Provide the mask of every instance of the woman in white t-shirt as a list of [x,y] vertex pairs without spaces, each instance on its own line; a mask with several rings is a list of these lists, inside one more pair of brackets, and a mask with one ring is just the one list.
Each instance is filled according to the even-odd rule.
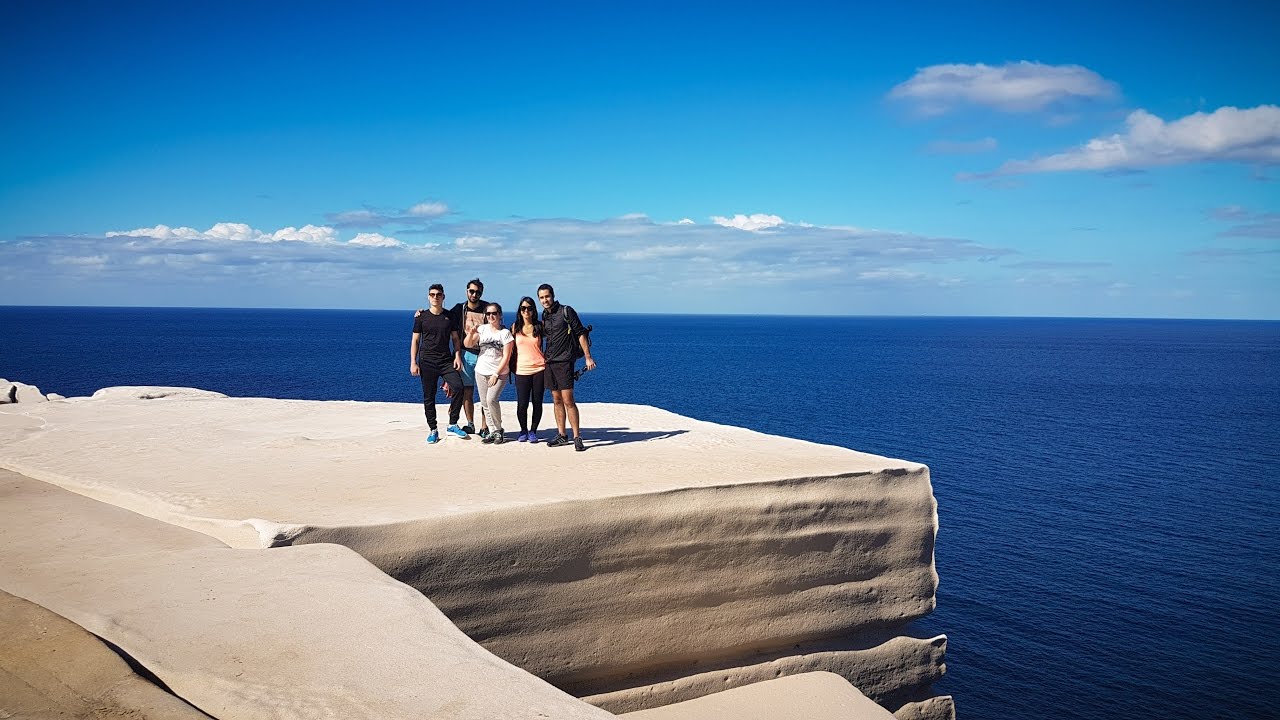
[[474,328],[468,332],[464,341],[464,347],[479,347],[479,356],[475,367],[476,385],[481,400],[482,410],[486,415],[491,433],[481,441],[485,443],[500,444],[504,442],[499,397],[508,377],[513,339],[511,332],[502,325],[503,313],[499,303],[488,303],[485,312],[485,323]]

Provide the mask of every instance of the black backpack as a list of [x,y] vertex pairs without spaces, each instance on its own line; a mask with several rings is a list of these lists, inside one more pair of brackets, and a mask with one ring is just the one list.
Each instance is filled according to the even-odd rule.
[[[575,361],[585,356],[580,343],[576,342],[571,342],[572,352],[572,358]],[[592,346],[592,341],[591,334],[593,330],[593,325],[584,325],[582,332],[582,336],[586,338],[588,348]],[[568,306],[562,306],[566,327],[566,331],[572,338],[573,333],[567,317]],[[579,322],[581,318],[579,314]]]

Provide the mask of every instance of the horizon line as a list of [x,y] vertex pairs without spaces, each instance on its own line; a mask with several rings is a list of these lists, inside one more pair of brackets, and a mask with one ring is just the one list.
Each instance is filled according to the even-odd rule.
[[[741,313],[707,313],[651,312],[592,310],[588,314],[615,315],[694,317],[768,317],[809,318],[883,318],[906,319],[1046,319],[1069,320],[1143,320],[1188,321],[1258,322],[1271,323],[1280,322],[1280,318],[1181,317],[1164,316],[1086,315],[977,315],[955,314],[951,315],[913,314],[861,314],[857,313],[837,314],[804,314],[761,312]],[[39,309],[67,308],[82,309],[186,310],[280,310],[326,312],[411,312],[403,308],[327,308],[284,306],[197,306],[175,305],[10,305],[0,304],[0,309],[20,308]]]

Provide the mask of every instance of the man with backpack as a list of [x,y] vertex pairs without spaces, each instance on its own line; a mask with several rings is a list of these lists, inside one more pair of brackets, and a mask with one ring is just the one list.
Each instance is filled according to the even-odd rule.
[[553,286],[544,283],[537,288],[538,299],[544,309],[542,319],[545,342],[545,386],[552,394],[558,435],[547,443],[550,448],[568,445],[571,441],[566,435],[566,416],[574,434],[572,440],[576,451],[586,450],[581,437],[578,410],[574,397],[574,363],[577,357],[584,357],[586,371],[597,368],[591,354],[587,334],[575,310],[556,301]]

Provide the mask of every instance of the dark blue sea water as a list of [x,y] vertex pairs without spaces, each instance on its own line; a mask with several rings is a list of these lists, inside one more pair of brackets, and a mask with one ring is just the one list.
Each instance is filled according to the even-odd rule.
[[[816,318],[595,315],[583,315],[596,326],[594,350],[601,368],[579,384],[579,400],[647,403],[698,418],[924,462],[930,465],[940,513],[938,610],[916,628],[922,635],[945,631],[950,637],[947,677],[936,689],[954,694],[961,718],[1275,718],[1280,664],[1271,654],[1280,635],[1280,489],[1280,323],[1219,321],[939,318]],[[240,396],[399,401],[418,400],[419,382],[408,375],[409,314],[400,312],[172,309],[0,308],[0,375],[69,396],[89,394],[102,386],[135,384],[193,386]]]

